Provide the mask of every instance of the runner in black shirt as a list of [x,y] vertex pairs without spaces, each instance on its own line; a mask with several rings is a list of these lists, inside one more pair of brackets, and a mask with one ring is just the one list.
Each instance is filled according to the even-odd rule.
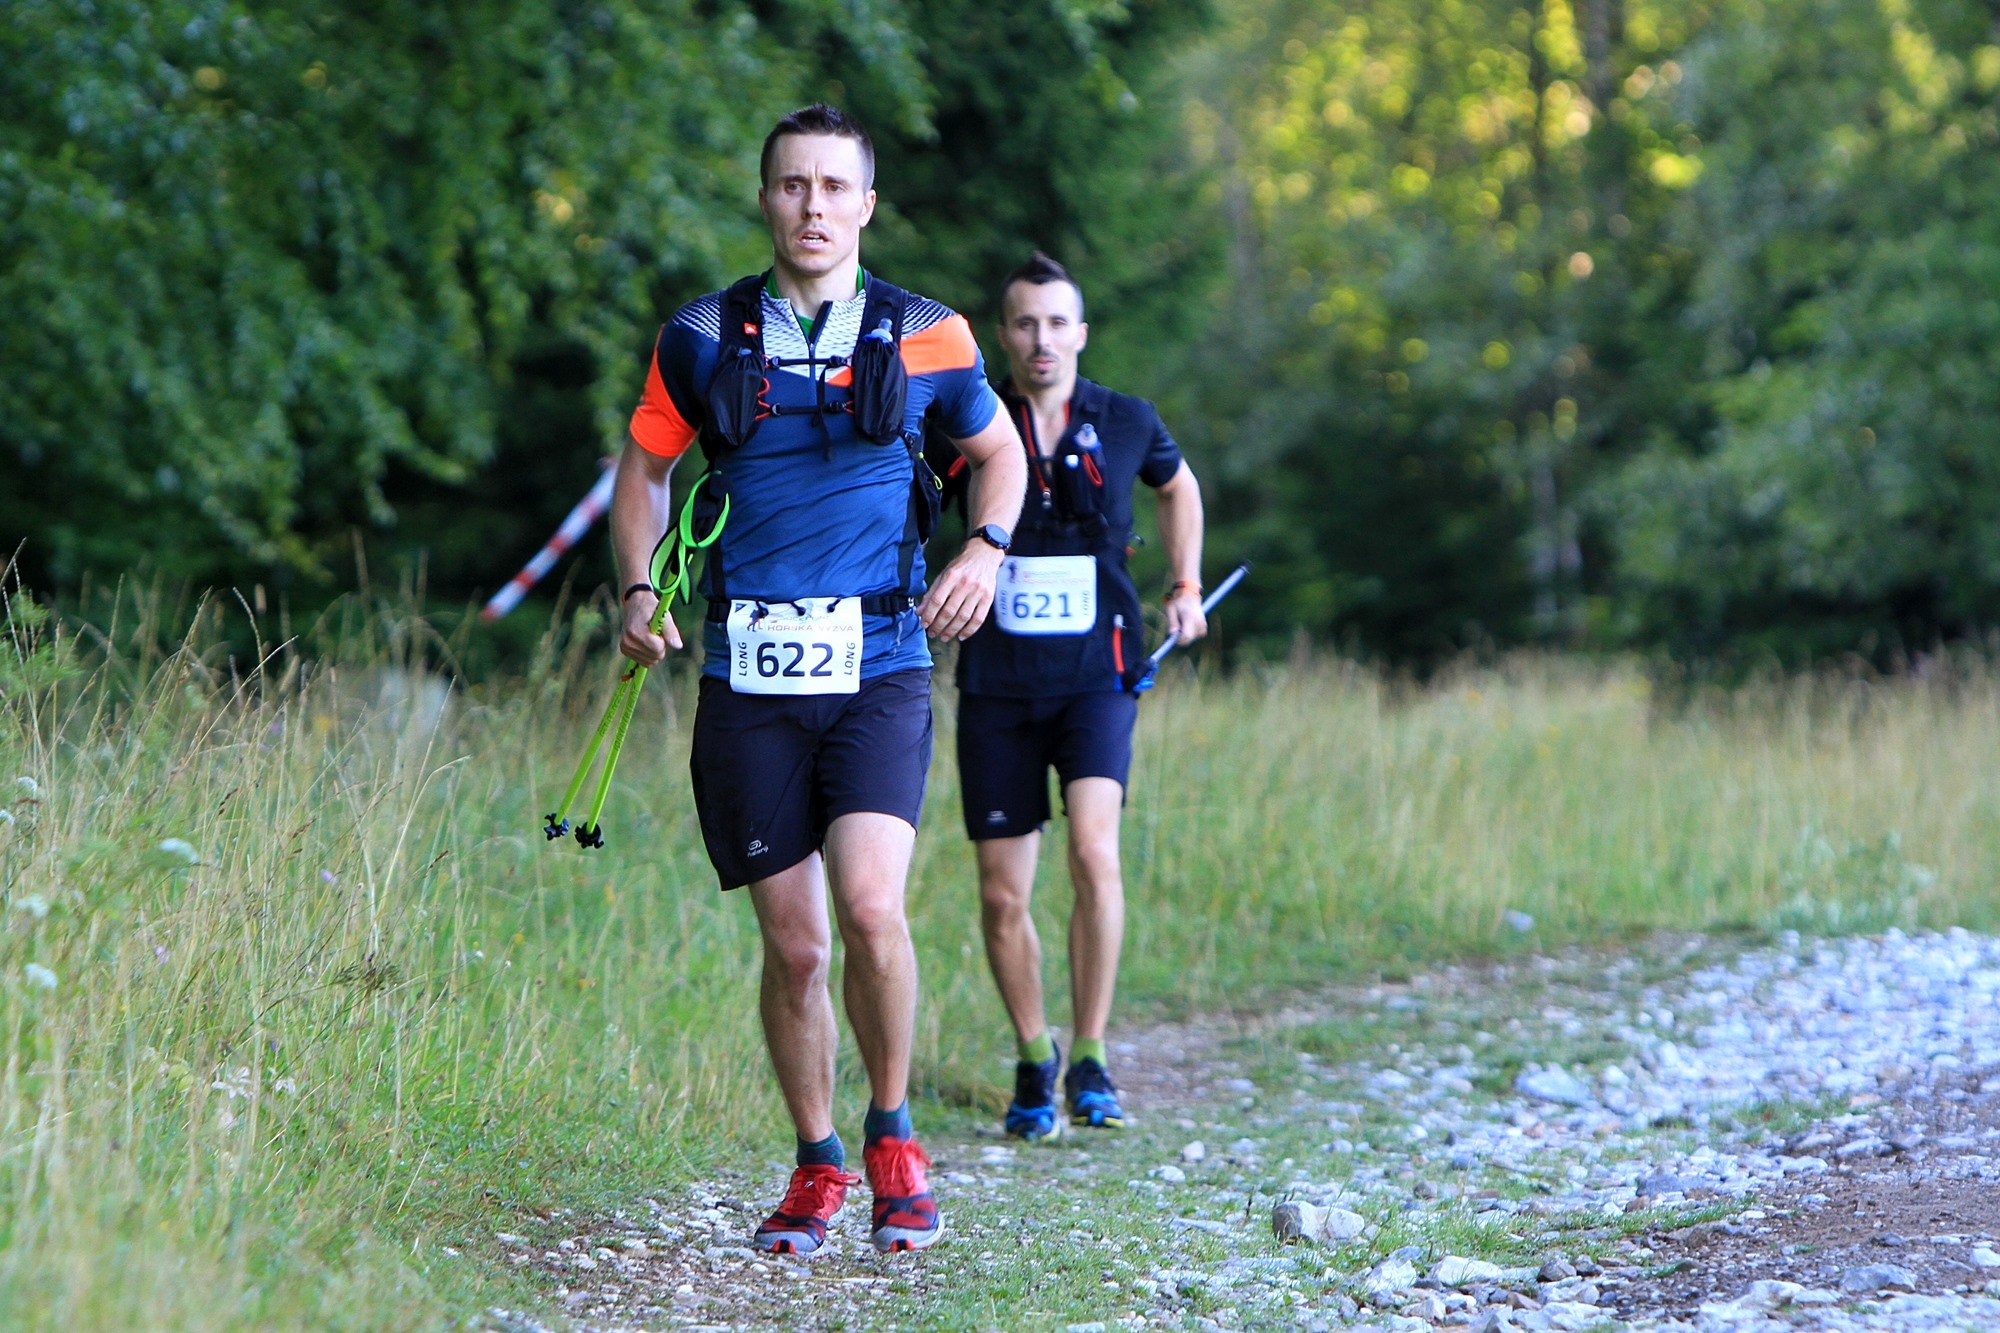
[[977,843],[984,933],[990,964],[1020,1041],[1016,1093],[1005,1119],[1008,1132],[1030,1140],[1060,1133],[1053,1092],[1062,1060],[1045,1023],[1039,941],[1029,911],[1042,825],[1049,818],[1048,769],[1055,767],[1070,827],[1068,862],[1076,896],[1068,933],[1075,1025],[1066,1089],[1070,1120],[1079,1126],[1116,1127],[1125,1119],[1109,1076],[1105,1039],[1124,927],[1119,828],[1138,699],[1130,691],[1145,663],[1138,595],[1126,567],[1134,481],[1143,480],[1158,494],[1160,532],[1172,574],[1166,597],[1167,626],[1187,642],[1206,634],[1198,581],[1204,515],[1198,483],[1152,405],[1077,377],[1077,361],[1087,339],[1081,290],[1060,264],[1038,253],[1003,284],[1000,337],[1011,371],[1000,393],[1030,455],[1027,498],[999,579],[991,618],[960,650],[958,752],[968,836]]

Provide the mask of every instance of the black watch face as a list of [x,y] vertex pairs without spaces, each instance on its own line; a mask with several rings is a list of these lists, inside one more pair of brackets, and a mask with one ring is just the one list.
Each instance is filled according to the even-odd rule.
[[1010,536],[1005,530],[995,525],[983,525],[979,530],[979,535],[990,544],[1003,551],[1007,549],[1010,543]]

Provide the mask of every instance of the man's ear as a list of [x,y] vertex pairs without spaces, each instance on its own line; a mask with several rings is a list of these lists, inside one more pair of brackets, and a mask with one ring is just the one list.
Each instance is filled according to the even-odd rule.
[[761,186],[756,194],[760,213],[768,222],[770,214],[765,188]]
[[870,222],[877,203],[877,194],[872,187],[867,191],[865,204],[860,223],[861,227],[866,227]]
[[1079,336],[1078,347],[1080,353],[1088,344],[1089,326],[1087,322],[1083,322],[1078,324],[1078,332]]

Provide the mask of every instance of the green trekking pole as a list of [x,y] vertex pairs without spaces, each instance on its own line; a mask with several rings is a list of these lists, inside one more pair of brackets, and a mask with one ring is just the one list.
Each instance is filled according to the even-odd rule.
[[[551,842],[573,833],[580,846],[591,849],[603,847],[600,818],[649,668],[633,662],[621,676],[557,810],[545,816],[544,834]],[[670,527],[654,550],[649,572],[660,599],[648,626],[653,634],[661,635],[674,600],[687,600],[691,586],[690,572],[693,553],[709,548],[718,539],[729,514],[730,503],[727,495],[710,533],[700,539],[694,535],[693,514],[694,501],[707,481],[706,475],[688,494],[677,525]],[[600,749],[604,750],[602,766],[588,812],[572,827],[569,817],[598,759]]]

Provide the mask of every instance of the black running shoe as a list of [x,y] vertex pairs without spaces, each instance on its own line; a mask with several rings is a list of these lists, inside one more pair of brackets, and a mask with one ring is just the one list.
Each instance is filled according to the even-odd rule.
[[1058,1046],[1049,1060],[1038,1064],[1025,1060],[1017,1063],[1015,1095],[1004,1116],[1004,1129],[1008,1135],[1030,1141],[1060,1138],[1061,1126],[1055,1103],[1055,1090],[1061,1066],[1061,1054]]
[[1117,1099],[1117,1093],[1104,1067],[1093,1059],[1085,1058],[1071,1063],[1064,1080],[1071,1122],[1075,1125],[1102,1128],[1122,1128],[1124,1123],[1124,1116]]

